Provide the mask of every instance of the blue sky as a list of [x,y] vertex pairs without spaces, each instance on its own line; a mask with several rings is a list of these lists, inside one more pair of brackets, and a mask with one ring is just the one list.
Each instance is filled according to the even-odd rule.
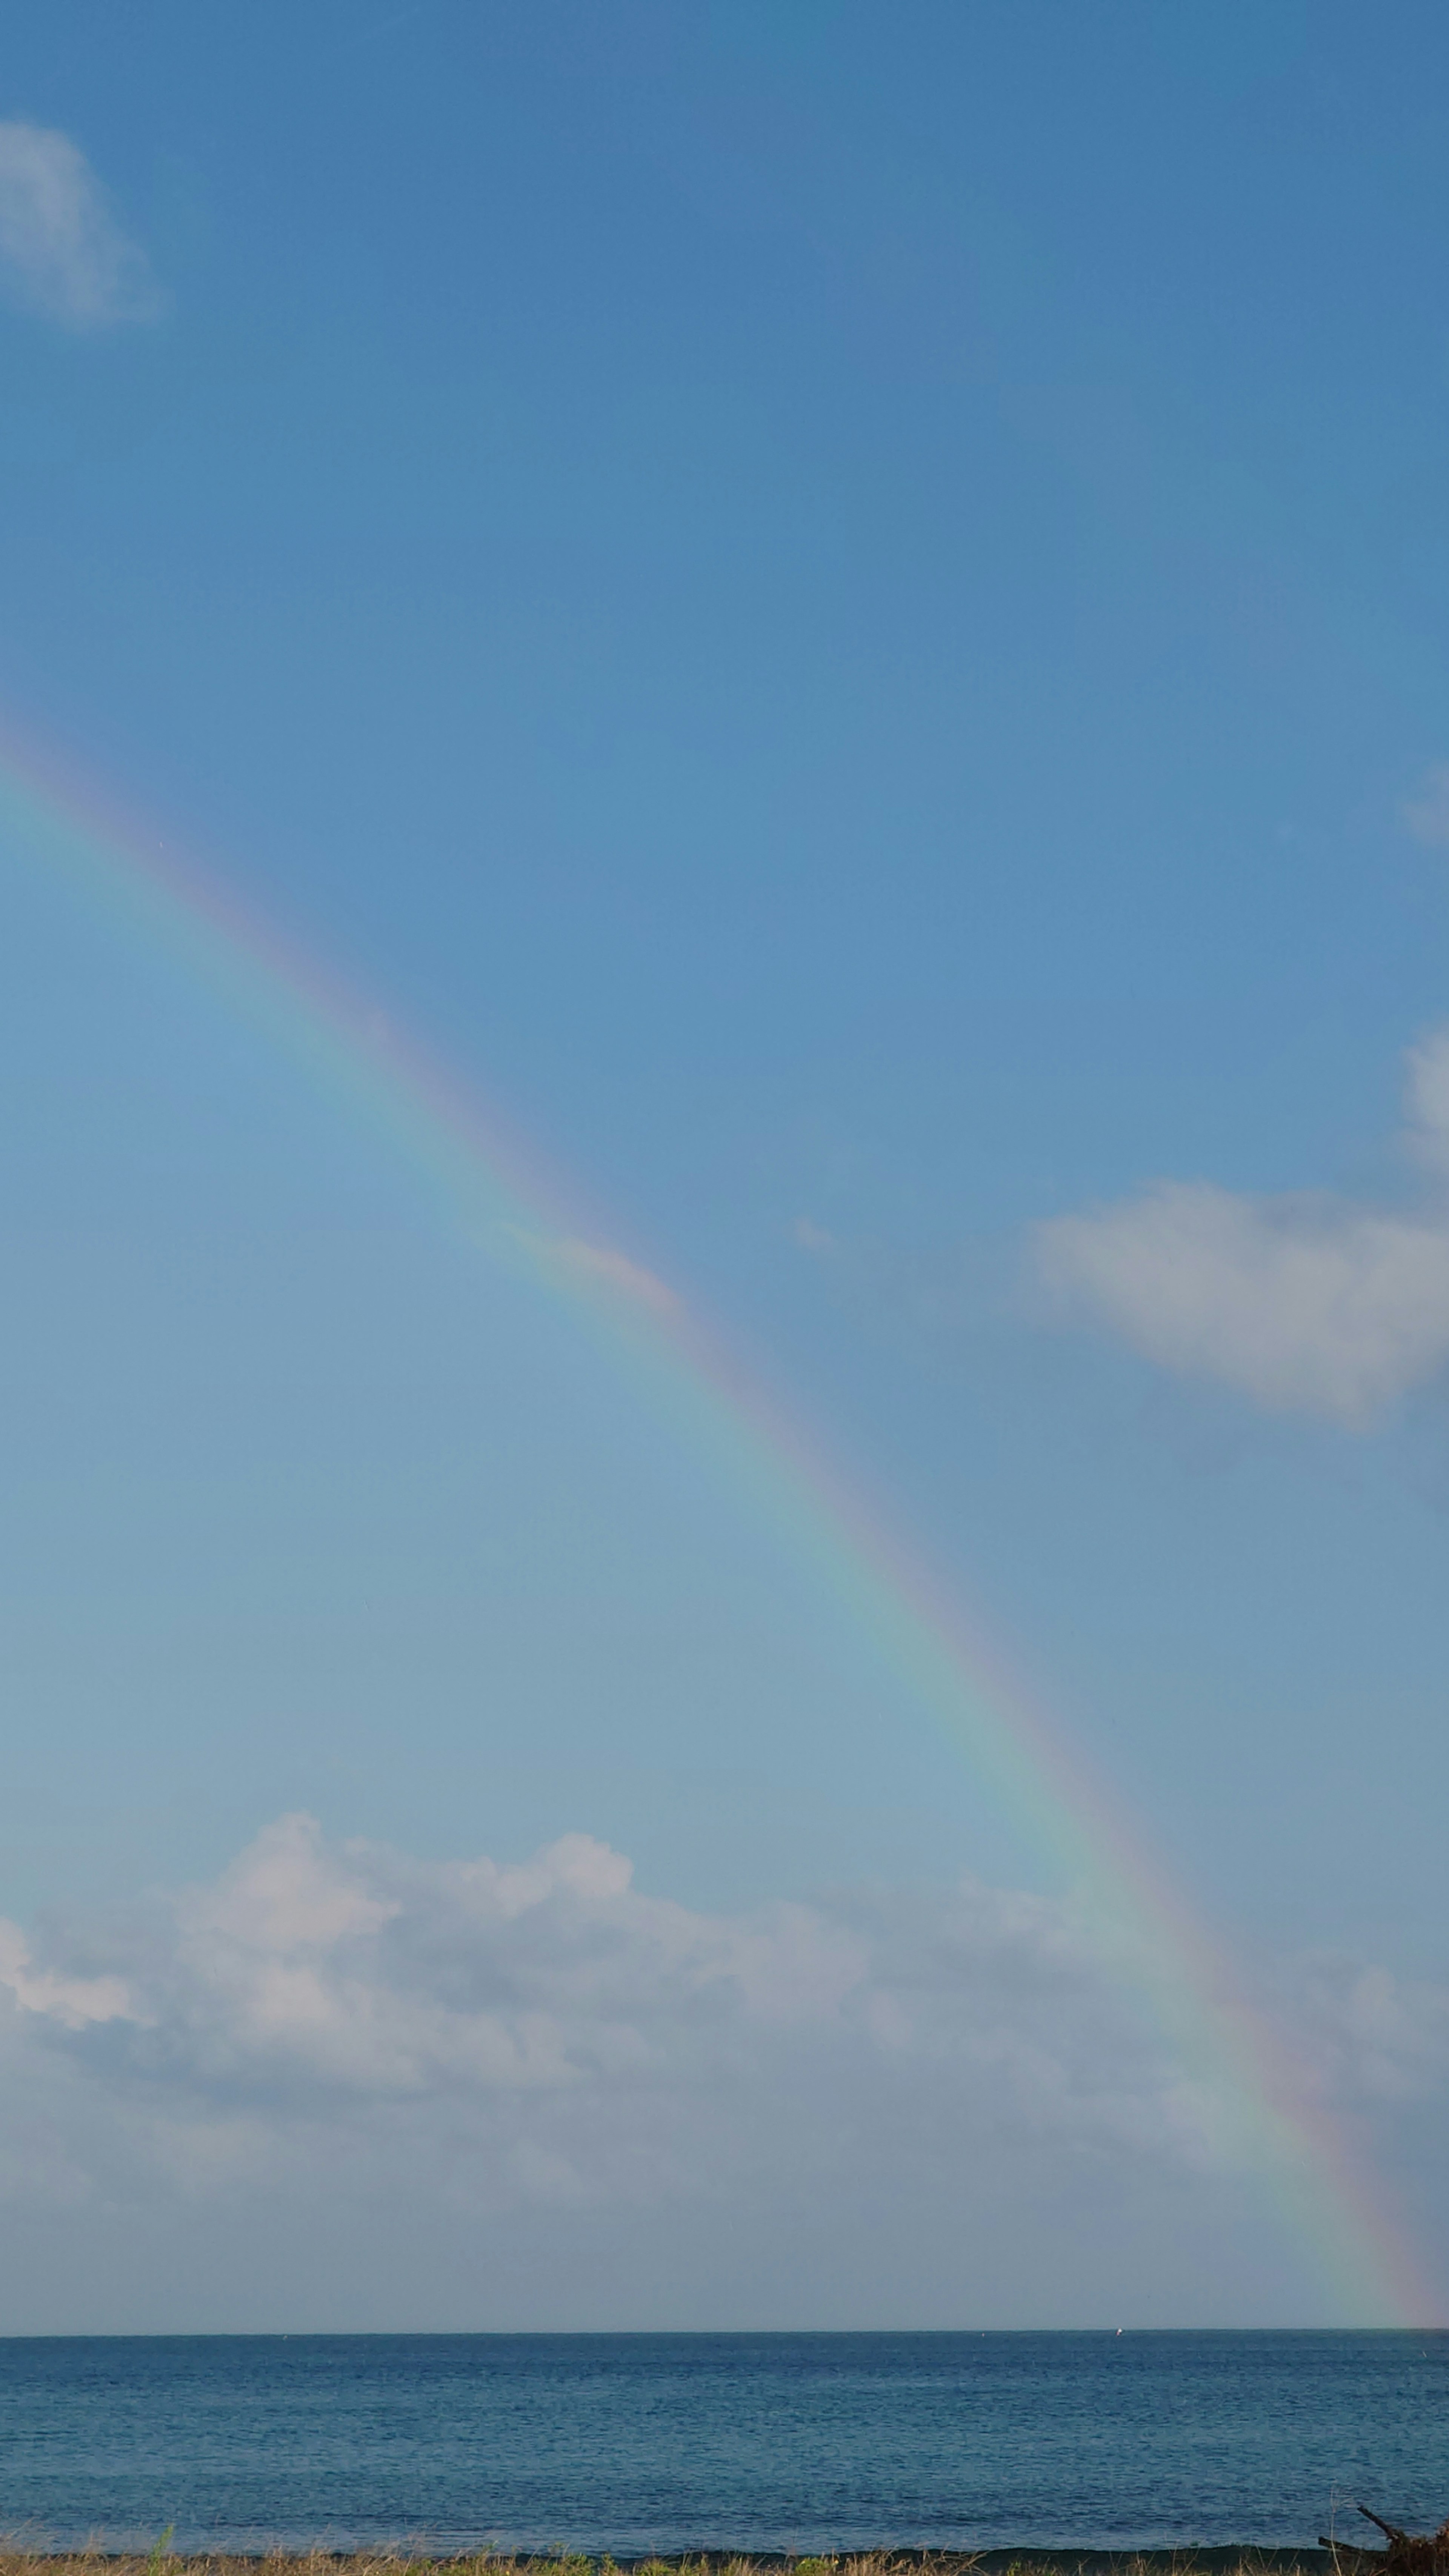
[[[1006,1647],[1191,1898],[1283,1992],[1427,2244],[1449,2241],[1435,2198],[1445,2083],[1449,1221],[1444,1214],[1449,828],[1445,654],[1449,33],[1431,7],[781,6],[152,5],[53,4],[8,32],[0,155],[1,702],[9,720],[212,863],[487,1092],[649,1263],[688,1289]],[[97,1976],[146,1890],[213,1886],[290,1812],[441,1869],[585,1835],[631,1856],[647,1899],[731,1921],[762,1905],[949,1905],[964,1872],[1005,1906],[1059,1901],[1050,1866],[809,1579],[568,1324],[453,1238],[407,1169],[202,989],[9,847],[0,852],[0,1384],[5,1430],[0,1910]],[[1201,2221],[1130,2222],[1138,2167],[1072,2135],[1028,2208],[985,2156],[958,2255],[926,2215],[843,2314],[827,2243],[777,2322],[1078,2322],[1116,2290],[1173,2317],[1307,2313],[1316,2294],[1219,2177],[1152,2171]],[[346,2307],[347,2232],[303,2322],[715,2322],[720,2243],[684,2217],[680,2303],[621,2314],[598,2220],[596,2305],[450,2309],[447,2264],[409,2308],[399,2256],[366,2313]],[[36,2269],[23,2322],[234,2322],[277,2228],[306,2226],[280,2185],[204,2292],[118,2273],[102,2319],[61,2251]]]

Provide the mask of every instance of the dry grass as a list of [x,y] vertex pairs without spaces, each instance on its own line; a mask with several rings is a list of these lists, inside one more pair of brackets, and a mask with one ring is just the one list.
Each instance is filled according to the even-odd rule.
[[[275,2552],[252,2556],[173,2553],[159,2545],[147,2553],[110,2552],[99,2542],[83,2551],[53,2552],[26,2547],[14,2538],[0,2546],[0,2576],[162,2576],[238,2576],[412,2576],[561,2576],[972,2576],[1040,2576],[1050,2568],[1067,2575],[1084,2561],[1100,2564],[1107,2553],[1080,2550],[962,2553],[886,2553],[758,2559],[714,2553],[682,2558],[615,2561],[565,2553],[533,2557],[485,2551],[451,2556],[430,2549],[425,2542],[394,2550]],[[1227,2553],[1184,2550],[1113,2554],[1115,2576],[1207,2576],[1301,2576],[1321,2576],[1323,2553],[1307,2549],[1300,2559],[1286,2551]],[[1357,2551],[1344,2551],[1345,2561],[1357,2560]]]

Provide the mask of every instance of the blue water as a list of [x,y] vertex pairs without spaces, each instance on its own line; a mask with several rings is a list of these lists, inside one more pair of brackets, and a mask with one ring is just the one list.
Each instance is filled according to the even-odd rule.
[[174,2526],[173,2547],[366,2546],[385,2540],[670,2552],[697,2546],[808,2550],[869,2546],[1310,2544],[1353,2496],[1414,2527],[1449,2515],[1449,2333],[1187,2333],[61,2338],[0,2340],[0,2527],[61,2546],[96,2536],[116,2547]]

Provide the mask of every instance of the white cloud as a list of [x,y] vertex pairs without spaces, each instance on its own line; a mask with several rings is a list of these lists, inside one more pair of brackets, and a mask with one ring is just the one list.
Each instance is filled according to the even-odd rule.
[[[1181,2155],[1202,2145],[1184,2133],[1172,2071],[1136,2033],[1093,1949],[1058,1907],[969,1886],[935,1899],[840,1899],[833,1906],[777,1904],[743,1916],[711,1916],[635,1891],[629,1862],[586,1835],[567,1836],[525,1864],[417,1862],[377,1845],[328,1846],[312,1818],[293,1814],[270,1826],[213,1885],[189,1889],[81,1944],[54,1932],[46,1956],[0,1921],[0,1978],[26,2017],[104,2081],[168,2118],[250,2101],[276,2126],[365,2103],[471,2106],[486,2162],[502,2115],[509,2148],[492,2181],[556,2154],[559,2113],[597,2189],[620,2179],[612,2155],[639,2114],[661,2146],[693,2097],[726,2083],[786,2114],[784,2091],[804,2059],[833,2062],[832,2086],[951,2066],[953,2082],[989,2081],[990,2120]],[[697,2137],[689,2161],[709,2161]]]
[[76,2030],[91,2022],[134,2017],[131,1995],[122,1981],[114,1977],[69,1977],[37,1969],[29,1945],[18,1926],[0,1917],[0,1988],[8,1988],[18,2004],[27,2012],[52,2018],[62,2027]]
[[1431,846],[1449,843],[1449,765],[1439,764],[1429,770],[1416,796],[1405,801],[1401,809],[1403,820],[1415,837]]
[[586,1279],[598,1281],[660,1315],[674,1315],[680,1312],[680,1302],[675,1292],[664,1282],[611,1247],[576,1239],[560,1239],[547,1247],[549,1257]]
[[74,329],[96,329],[157,319],[165,303],[145,255],[118,227],[103,190],[78,146],[65,133],[20,121],[0,122],[0,274],[15,299]]
[[[1069,1907],[972,1883],[929,1893],[877,1889],[720,1915],[642,1894],[620,1855],[580,1834],[522,1863],[420,1861],[378,1845],[330,1844],[307,1816],[273,1824],[218,1878],[102,1922],[0,1927],[0,2243],[11,2315],[29,2326],[323,2322],[693,2323],[1084,2320],[1110,2306],[1151,2317],[1272,2315],[1306,2295],[1278,2232],[1258,2222],[1231,2108],[1180,2063]],[[1375,1983],[1373,1971],[1330,1961],[1294,1986],[1291,2011],[1331,2089],[1381,2115],[1444,2084],[1449,2006]]]
[[1416,1153],[1431,1168],[1449,1174],[1449,1031],[1440,1030],[1409,1054],[1408,1098],[1410,1121],[1409,1139]]
[[1315,1414],[1355,1429],[1442,1367],[1449,1355],[1449,1082],[1449,1031],[1440,1030],[1409,1056],[1409,1146],[1425,1173],[1428,1194],[1421,1206],[1404,1214],[1325,1195],[1250,1199],[1205,1182],[1164,1182],[1123,1205],[1051,1221],[1036,1229],[1035,1250],[1041,1276],[1063,1305],[1105,1321],[1158,1365],[1227,1382],[1269,1409]]

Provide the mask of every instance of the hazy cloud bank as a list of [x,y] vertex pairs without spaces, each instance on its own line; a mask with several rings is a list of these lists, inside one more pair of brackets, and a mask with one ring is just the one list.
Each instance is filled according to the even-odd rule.
[[160,2122],[230,2119],[239,2109],[273,2129],[388,2103],[425,2120],[444,2102],[475,2136],[478,2190],[640,2194],[700,2187],[746,2154],[814,2153],[796,2092],[805,2076],[836,2113],[853,2086],[947,2092],[971,2128],[1049,2133],[1069,2147],[1201,2159],[1212,2151],[1189,2098],[1064,1911],[1040,1900],[967,1886],[942,1896],[853,1895],[827,1905],[775,1904],[741,1916],[708,1915],[635,1891],[629,1862],[588,1836],[568,1836],[523,1865],[420,1862],[380,1846],[326,1844],[313,1819],[294,1814],[269,1827],[220,1879],[84,1935],[55,1928],[31,1949],[16,1926],[0,1925],[0,1976],[24,2024],[84,2070],[108,2097]]
[[1131,1202],[1042,1224],[1033,1239],[1039,1274],[1064,1311],[1107,1324],[1160,1366],[1226,1382],[1266,1408],[1322,1416],[1351,1428],[1363,1428],[1385,1407],[1438,1372],[1449,1357],[1449,1031],[1440,1030],[1409,1055],[1406,1142],[1424,1177],[1420,1205],[1404,1213],[1327,1195],[1252,1198],[1203,1182],[1161,1182]]
[[[875,1889],[724,1917],[640,1894],[619,1854],[571,1835],[525,1864],[423,1862],[375,1845],[330,1845],[306,1816],[275,1823],[214,1883],[157,1898],[122,1920],[0,1933],[0,2222],[24,2320],[134,2322],[171,2264],[182,2286],[151,2321],[288,2321],[309,2263],[320,2267],[306,2314],[338,2323],[419,2319],[419,2282],[433,2283],[423,2318],[486,2323],[505,2294],[512,2322],[633,2322],[885,2317],[1071,2317],[1118,2293],[1149,2315],[1273,2312],[1291,2297],[1259,2246],[1236,2284],[1213,2245],[1240,2243],[1253,2188],[1234,2168],[1219,2107],[1191,2081],[1064,1907],[972,1884],[929,1894]],[[1299,1979],[1291,2006],[1327,2090],[1352,2106],[1422,2101],[1442,2087],[1449,2058],[1449,2003],[1352,1963],[1317,1962]],[[144,2276],[114,2312],[96,2306],[96,2281],[145,2247]],[[399,2275],[383,2314],[356,2301],[393,2264]],[[195,2304],[224,2247],[221,2305]]]
[[105,193],[82,152],[65,133],[21,121],[0,122],[0,277],[13,299],[75,330],[101,329],[159,318],[165,301],[144,252],[119,228]]

